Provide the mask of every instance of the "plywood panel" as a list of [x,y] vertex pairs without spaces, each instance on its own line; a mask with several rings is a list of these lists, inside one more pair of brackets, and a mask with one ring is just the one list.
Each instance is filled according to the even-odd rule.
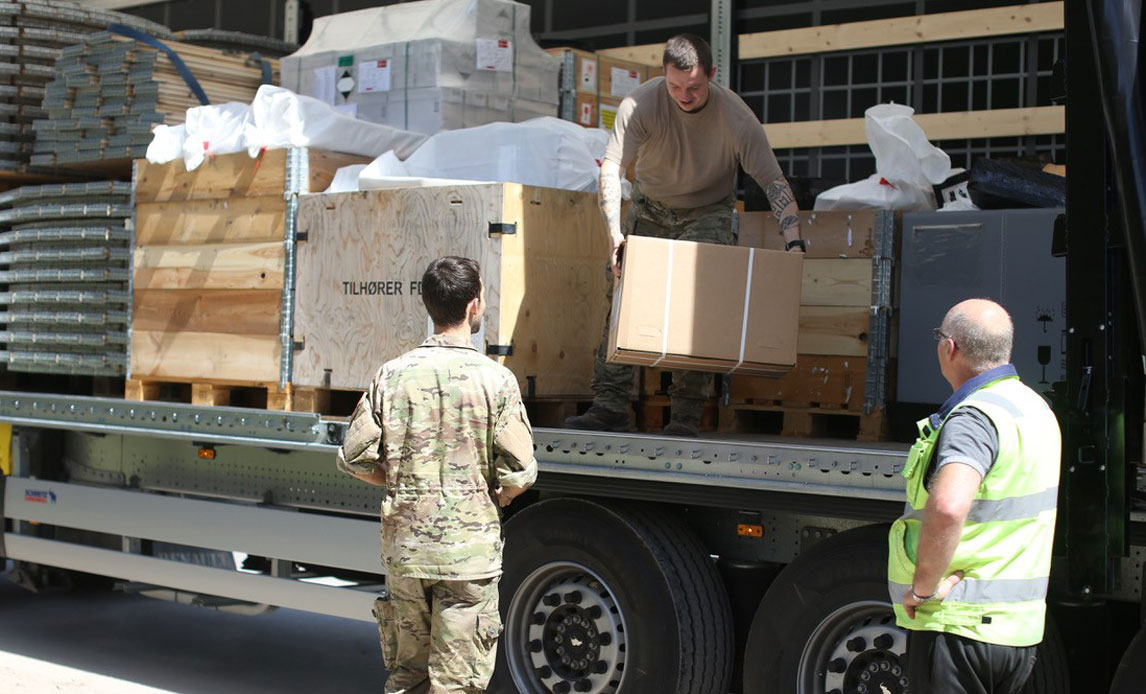
[[134,289],[272,289],[283,287],[284,250],[281,243],[246,243],[191,246],[154,246],[137,248],[134,255]]
[[[483,338],[486,344],[512,346],[512,354],[501,361],[518,375],[524,394],[587,396],[593,357],[607,308],[605,300],[607,242],[596,199],[592,194],[501,184],[363,192],[303,200],[300,207],[300,229],[309,236],[299,247],[295,334],[305,345],[295,356],[294,383],[303,386],[320,385],[328,375],[332,388],[361,388],[382,363],[418,345],[427,333],[427,317],[416,287],[428,262],[443,255],[463,255],[480,260],[486,283],[487,313]],[[514,225],[514,234],[488,236],[490,222]]]
[[[875,211],[839,212],[800,212],[801,235],[807,243],[806,259],[853,258],[872,258],[874,251]],[[739,230],[738,245],[763,248],[770,250],[785,250],[785,242],[774,215],[769,211],[739,212]]]
[[804,265],[801,304],[807,306],[838,306],[867,307],[871,305],[872,274],[872,264],[870,260],[862,259],[806,259]]
[[185,331],[227,333],[249,335],[278,335],[280,324],[281,291],[277,290],[144,290],[134,292],[132,325],[134,330],[165,332]]
[[585,193],[514,185],[506,187],[503,219],[517,223],[520,233],[502,238],[501,327],[502,343],[508,336],[514,347],[513,355],[502,361],[522,380],[523,391],[546,397],[589,395],[595,353],[609,306],[605,298],[609,277],[606,265],[610,249],[605,226],[595,196]]
[[351,389],[364,387],[381,364],[419,345],[427,335],[427,317],[417,286],[428,263],[444,255],[461,255],[480,261],[486,282],[487,316],[487,339],[496,342],[500,285],[499,243],[488,238],[488,223],[501,221],[501,185],[471,185],[372,191],[304,198],[300,201],[299,228],[309,236],[307,241],[299,243],[294,336],[305,346],[294,354],[294,384],[302,386],[322,387],[329,377],[329,387]]
[[286,203],[281,194],[275,196],[175,202],[139,203],[136,209],[136,244],[142,246],[231,243],[240,242],[280,241],[284,238]]
[[216,382],[271,382],[278,381],[280,345],[278,336],[231,335],[201,332],[162,332],[134,330],[132,335],[131,376],[136,379],[147,378],[195,379]]
[[826,355],[866,357],[868,349],[869,308],[802,306],[800,312],[800,325],[797,351],[799,355]]

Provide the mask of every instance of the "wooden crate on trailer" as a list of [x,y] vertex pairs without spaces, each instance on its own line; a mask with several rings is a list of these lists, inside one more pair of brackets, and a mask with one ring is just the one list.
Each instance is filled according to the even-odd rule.
[[591,399],[589,385],[605,312],[607,237],[595,194],[506,183],[389,189],[304,198],[300,203],[299,228],[307,240],[299,244],[293,382],[300,387],[364,388],[381,364],[420,344],[428,334],[428,320],[417,286],[430,261],[448,254],[478,259],[483,269],[487,310],[481,342],[487,352],[516,373],[525,398]]
[[[890,395],[889,386],[893,309],[891,287],[897,216],[888,211],[801,212],[801,231],[808,244],[803,277],[797,364],[793,370],[778,379],[735,375],[728,377],[720,421],[721,429],[732,431],[751,429],[757,412],[778,412],[782,418],[782,433],[797,435],[822,434],[828,417],[850,416],[858,419],[858,436],[864,439],[880,439],[885,429],[884,413]],[[739,214],[739,245],[781,250],[785,245],[772,212],[752,212]]]
[[292,408],[294,403],[283,403],[280,390],[284,286],[288,286],[286,241],[292,232],[298,193],[325,190],[339,167],[366,161],[361,157],[314,150],[265,150],[255,159],[242,152],[210,158],[194,171],[187,171],[181,160],[159,165],[140,160],[135,173],[136,237],[133,271],[133,311],[128,396],[138,399],[157,397],[160,383],[195,383],[196,402],[226,405],[230,386],[265,386],[269,404]]

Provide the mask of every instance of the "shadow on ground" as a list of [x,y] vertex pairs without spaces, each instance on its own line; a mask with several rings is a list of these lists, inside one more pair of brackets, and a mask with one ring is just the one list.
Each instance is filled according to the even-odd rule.
[[93,590],[51,595],[33,595],[0,577],[0,650],[181,694],[308,693],[377,694],[386,678],[380,657],[376,625],[290,610],[253,617],[235,615],[114,592]]

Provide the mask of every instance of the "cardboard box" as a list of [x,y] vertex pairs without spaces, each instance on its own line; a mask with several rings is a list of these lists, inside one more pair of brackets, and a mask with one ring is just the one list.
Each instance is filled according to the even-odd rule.
[[637,86],[647,80],[648,66],[638,63],[599,56],[598,64],[599,68],[599,96],[603,98],[621,99]]
[[784,374],[796,364],[803,258],[800,254],[646,237],[630,236],[626,244],[621,283],[615,295],[608,347],[608,362],[617,363],[775,376]]
[[596,54],[578,49],[561,47],[546,49],[548,53],[562,59],[562,89],[577,92],[595,97],[598,89],[598,60]]

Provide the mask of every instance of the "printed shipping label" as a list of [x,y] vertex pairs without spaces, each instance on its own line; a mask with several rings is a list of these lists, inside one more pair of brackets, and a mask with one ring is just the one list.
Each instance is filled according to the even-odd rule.
[[579,89],[582,91],[595,92],[597,88],[597,64],[596,60],[587,59],[581,58],[580,84]]
[[499,39],[476,39],[476,66],[477,70],[494,71],[513,71],[513,46],[511,41]]
[[603,105],[599,107],[600,118],[599,116],[599,127],[603,128],[607,130],[612,130],[617,114],[617,107],[611,106],[605,106]]
[[622,98],[641,83],[640,73],[636,70],[631,70],[615,67],[611,69],[611,96],[618,98]]
[[328,104],[335,104],[336,86],[337,79],[335,66],[314,69],[314,84],[312,96]]
[[579,121],[582,125],[591,127],[593,123],[593,107],[591,103],[585,102],[581,104],[581,107]]
[[391,90],[391,61],[386,59],[358,63],[358,93],[387,92]]

